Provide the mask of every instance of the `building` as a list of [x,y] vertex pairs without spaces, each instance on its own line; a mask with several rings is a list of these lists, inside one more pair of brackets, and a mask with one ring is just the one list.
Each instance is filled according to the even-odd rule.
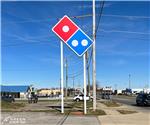
[[9,96],[10,95],[14,97],[15,98],[26,98],[26,95],[29,94],[27,93],[31,91],[31,86],[19,85],[1,85],[1,91],[0,89],[1,95],[2,96]]
[[123,94],[128,95],[129,93],[132,94],[147,93],[150,93],[150,88],[134,88],[130,89],[126,88],[127,89],[121,89],[123,90],[119,89],[121,90],[117,89],[119,90],[114,90],[114,94],[121,94],[119,95]]
[[107,86],[102,88],[102,93],[105,94],[112,94],[113,92],[112,87],[111,86]]
[[132,89],[132,93],[134,94],[138,94],[142,92],[146,93],[150,93],[150,88],[142,88],[144,89],[140,88],[134,88],[136,89]]
[[113,93],[116,95],[117,93],[117,95],[122,94],[122,90],[120,89],[116,90],[115,89]]
[[60,89],[56,88],[49,89],[47,88],[43,88],[38,90],[37,91],[38,96],[55,96],[60,95],[61,91],[60,93]]

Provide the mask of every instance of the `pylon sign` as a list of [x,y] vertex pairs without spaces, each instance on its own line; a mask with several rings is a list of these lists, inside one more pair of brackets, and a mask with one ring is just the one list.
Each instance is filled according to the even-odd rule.
[[79,56],[81,56],[89,49],[93,42],[88,35],[87,35],[72,21],[69,17],[65,15],[52,29],[53,32],[66,44]]

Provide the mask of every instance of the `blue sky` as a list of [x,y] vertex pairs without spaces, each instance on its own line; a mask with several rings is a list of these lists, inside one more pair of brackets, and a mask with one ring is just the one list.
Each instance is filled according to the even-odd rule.
[[[2,84],[33,84],[37,87],[59,87],[60,81],[60,42],[58,38],[50,29],[57,23],[58,19],[65,15],[72,16],[92,14],[91,2],[81,1],[83,2],[25,2],[2,2],[1,10],[1,22],[2,28],[1,32],[2,66]],[[96,42],[97,76],[100,86],[114,86],[116,83],[118,88],[124,88],[128,87],[128,75],[131,74],[131,87],[136,88],[143,87],[147,84],[149,84],[149,52],[150,22],[150,14],[148,11],[150,6],[150,2],[111,2],[107,1],[105,3],[97,34]],[[70,78],[73,74],[78,75],[75,79],[75,86],[83,86],[83,67],[82,58],[77,57],[64,43],[64,57],[67,57],[68,61],[68,72]],[[92,31],[92,17],[84,17],[86,18],[72,19],[84,31],[91,37]],[[99,14],[99,1],[96,4],[96,13]],[[69,86],[72,87],[72,78],[69,79]],[[98,15],[96,20],[98,23]],[[90,54],[91,49],[89,51]]]

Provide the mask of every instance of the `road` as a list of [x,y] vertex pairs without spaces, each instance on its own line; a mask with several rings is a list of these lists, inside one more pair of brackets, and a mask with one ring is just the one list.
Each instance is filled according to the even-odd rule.
[[143,112],[150,112],[150,106],[137,106],[136,103],[136,97],[119,97],[121,96],[117,97],[118,96],[113,96],[113,100],[120,103],[131,106],[135,107],[134,108]]

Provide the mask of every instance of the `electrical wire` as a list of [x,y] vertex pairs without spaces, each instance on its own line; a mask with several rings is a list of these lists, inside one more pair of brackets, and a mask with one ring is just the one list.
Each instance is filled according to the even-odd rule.
[[[95,35],[96,37],[99,26],[102,15],[105,2],[103,0],[102,3],[100,1],[100,9],[99,13],[101,13],[96,15],[99,15],[98,23],[96,29],[96,34]],[[90,58],[89,56],[88,61],[87,67],[90,67],[91,62],[93,53],[93,47],[90,54]]]
[[95,35],[96,37],[99,26],[102,15],[103,11],[104,3],[104,1],[102,1],[102,6],[100,2],[100,10],[99,14],[100,12],[98,22],[95,33],[97,33]]
[[139,32],[131,31],[117,30],[113,29],[115,30],[108,30],[102,29],[99,31],[111,33],[112,32],[117,32],[122,33],[135,34],[146,35],[150,35],[150,32]]

